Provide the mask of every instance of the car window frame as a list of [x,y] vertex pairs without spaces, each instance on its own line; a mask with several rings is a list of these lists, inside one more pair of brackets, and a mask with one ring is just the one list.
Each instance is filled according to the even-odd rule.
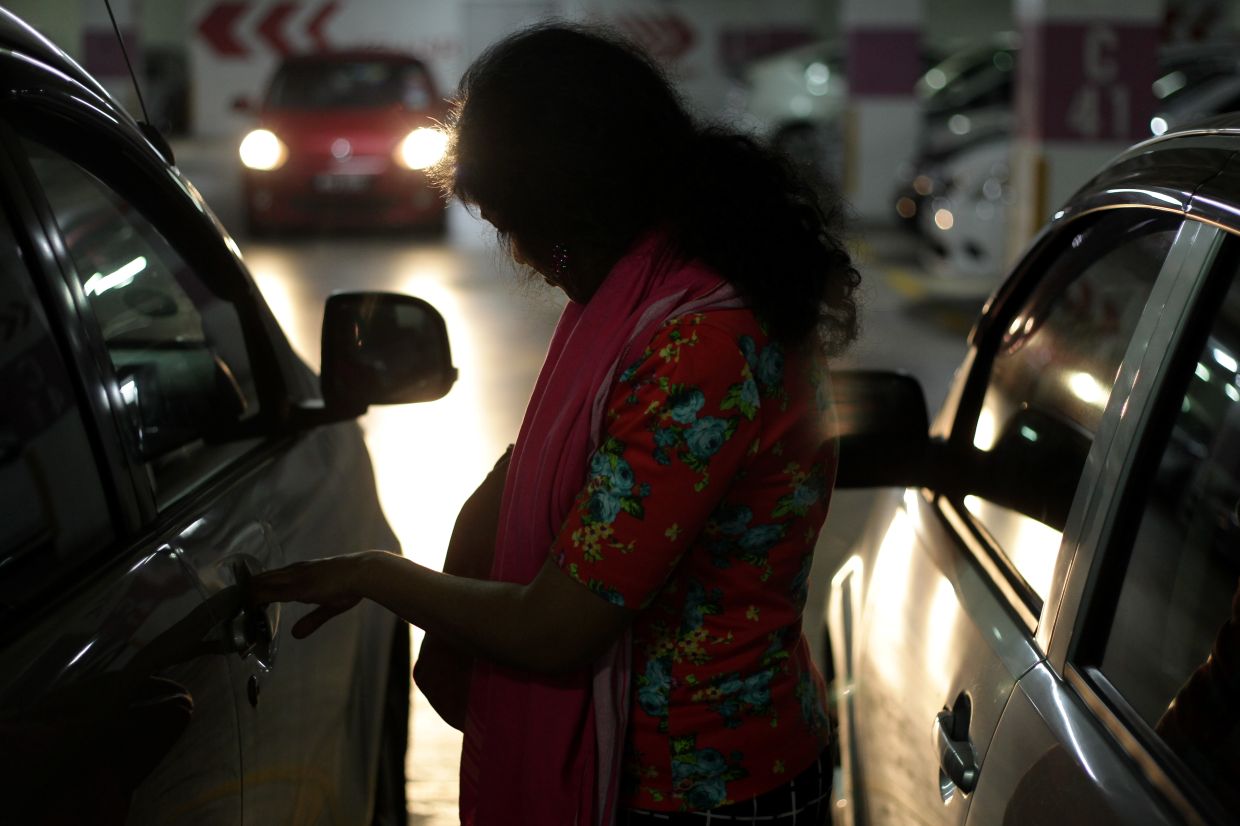
[[118,533],[134,531],[140,522],[140,505],[119,425],[107,400],[92,389],[103,385],[104,379],[96,360],[88,356],[90,346],[76,322],[79,314],[64,286],[60,262],[51,249],[37,205],[31,202],[21,171],[10,152],[12,135],[9,125],[0,117],[0,208],[5,210],[22,256],[25,269],[41,302],[76,392]]
[[1128,435],[1116,438],[1110,447],[1108,462],[1122,465],[1119,484],[1105,493],[1096,518],[1099,534],[1089,554],[1083,554],[1075,577],[1083,587],[1071,615],[1052,633],[1051,666],[1067,680],[1097,716],[1103,727],[1141,769],[1150,783],[1161,790],[1186,819],[1219,823],[1226,819],[1223,808],[1189,768],[1154,731],[1098,666],[1105,635],[1098,616],[1106,615],[1108,629],[1140,522],[1133,514],[1142,504],[1177,416],[1194,364],[1211,330],[1218,303],[1240,271],[1240,230],[1215,226],[1209,242],[1214,253],[1197,272],[1182,273],[1172,316],[1162,321],[1169,347],[1154,349],[1139,369],[1145,372],[1149,403],[1134,413],[1139,420]]
[[[972,334],[970,352],[966,359],[968,374],[964,377],[959,397],[944,431],[949,456],[955,456],[962,464],[972,453],[973,434],[986,394],[997,349],[1012,315],[1020,311],[1042,282],[1051,262],[1087,226],[1119,210],[1132,211],[1129,225],[1154,217],[1179,222],[1176,235],[1121,363],[1121,371],[1132,355],[1133,347],[1139,343],[1141,327],[1149,325],[1159,310],[1155,299],[1160,289],[1168,289],[1168,266],[1176,256],[1185,254],[1184,240],[1180,237],[1186,216],[1178,209],[1159,208],[1140,203],[1120,203],[1083,211],[1055,225],[1034,244],[987,306]],[[1057,607],[1065,561],[1071,557],[1087,504],[1089,486],[1085,484],[1090,464],[1096,460],[1102,428],[1100,424],[1069,512],[1046,600],[1036,594],[983,524],[959,504],[950,477],[935,491],[937,508],[963,546],[969,551],[1012,611],[1035,638],[1041,651],[1046,651],[1047,640],[1042,632],[1050,625]],[[1113,415],[1110,400],[1101,420]]]
[[5,220],[19,252],[15,267],[32,291],[40,313],[49,324],[48,334],[66,376],[97,473],[111,529],[111,538],[89,552],[74,555],[69,563],[36,584],[34,591],[23,600],[0,612],[0,648],[21,634],[28,620],[37,615],[67,591],[66,581],[74,577],[82,581],[82,572],[95,570],[114,558],[126,532],[137,524],[137,509],[128,474],[113,460],[124,456],[118,433],[110,429],[108,419],[99,416],[103,403],[97,393],[88,392],[92,380],[84,375],[75,353],[80,349],[74,332],[63,323],[63,307],[56,299],[54,262],[49,259],[31,228],[35,218],[18,185],[16,170],[4,147],[0,146],[0,220]]
[[[90,363],[89,374],[107,390],[107,402],[94,412],[111,420],[125,449],[119,457],[113,453],[109,459],[120,462],[129,477],[142,526],[156,523],[164,515],[189,507],[237,469],[250,465],[251,454],[259,454],[290,431],[284,427],[292,396],[272,332],[268,310],[252,280],[227,248],[228,239],[184,188],[185,182],[146,144],[84,107],[73,109],[55,98],[10,102],[0,109],[7,116],[22,118],[25,128],[20,132],[9,123],[0,136],[35,216],[40,241],[56,265],[54,290],[61,293],[72,321],[81,338],[76,349],[78,364]],[[22,138],[31,139],[84,168],[137,209],[200,276],[210,272],[214,286],[223,288],[236,307],[259,396],[260,412],[249,424],[253,434],[264,442],[163,511],[158,510],[156,493],[137,455],[102,334],[89,309],[75,266],[64,244],[51,207],[21,145]]]

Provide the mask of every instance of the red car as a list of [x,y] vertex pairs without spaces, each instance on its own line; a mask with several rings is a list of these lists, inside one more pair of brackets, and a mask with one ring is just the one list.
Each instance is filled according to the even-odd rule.
[[[367,50],[311,54],[287,58],[276,71],[257,114],[261,123],[244,137],[239,148],[244,174],[244,207],[251,235],[279,229],[418,226],[441,232],[445,221],[445,200],[429,181],[425,171],[443,157],[448,137],[437,125],[445,110],[426,65],[410,55]],[[235,108],[250,112],[255,108],[241,99]]]

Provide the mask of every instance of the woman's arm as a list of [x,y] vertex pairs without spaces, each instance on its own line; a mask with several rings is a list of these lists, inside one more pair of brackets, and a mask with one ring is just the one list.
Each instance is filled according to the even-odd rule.
[[303,639],[334,616],[354,606],[362,598],[370,598],[412,624],[459,644],[467,653],[513,668],[547,675],[567,672],[589,664],[630,625],[637,613],[611,604],[565,575],[550,557],[529,585],[464,578],[434,571],[400,556],[377,550],[303,563],[256,575],[251,582],[253,603],[302,602],[320,606],[293,625],[292,636]]

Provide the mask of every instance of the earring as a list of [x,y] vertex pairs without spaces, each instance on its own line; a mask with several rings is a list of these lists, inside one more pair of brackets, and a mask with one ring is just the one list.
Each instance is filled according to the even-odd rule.
[[566,248],[560,244],[555,244],[552,249],[551,254],[551,259],[554,275],[557,281],[562,281],[562,276],[567,274],[569,267],[569,254]]

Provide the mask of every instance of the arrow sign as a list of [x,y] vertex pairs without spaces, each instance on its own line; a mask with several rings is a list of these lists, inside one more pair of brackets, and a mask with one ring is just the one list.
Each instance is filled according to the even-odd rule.
[[282,29],[287,18],[297,9],[293,3],[283,2],[274,4],[263,17],[257,28],[258,35],[269,44],[276,53],[282,56],[289,54],[294,50],[285,39]]
[[323,31],[328,19],[334,16],[338,5],[334,2],[325,3],[309,22],[306,28],[306,33],[318,51],[330,51],[331,47]]
[[694,32],[687,22],[677,14],[629,14],[617,17],[617,25],[635,39],[655,58],[667,62],[674,61],[684,56],[694,45]]
[[232,57],[246,57],[248,52],[244,44],[236,39],[235,27],[238,20],[247,10],[247,2],[219,2],[199,22],[198,31],[217,54]]

